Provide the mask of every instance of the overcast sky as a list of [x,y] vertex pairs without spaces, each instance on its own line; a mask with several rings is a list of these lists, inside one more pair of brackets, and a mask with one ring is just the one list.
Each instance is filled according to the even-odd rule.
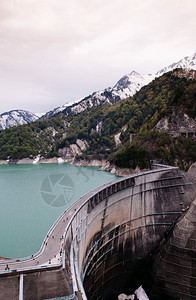
[[95,91],[114,85],[122,76],[134,70],[143,73],[152,73],[186,56],[191,55],[196,51],[196,0],[190,0],[70,0],[0,0],[0,113],[14,109],[24,109],[34,112],[45,112],[65,103],[88,95]]

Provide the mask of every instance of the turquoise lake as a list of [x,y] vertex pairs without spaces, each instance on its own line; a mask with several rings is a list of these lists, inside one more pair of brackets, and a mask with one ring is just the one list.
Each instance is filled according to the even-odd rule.
[[65,163],[63,164],[48,164],[26,165],[0,165],[0,256],[11,258],[21,258],[32,254],[38,251],[46,234],[50,228],[63,211],[83,195],[89,191],[105,183],[115,180],[117,177],[110,173],[97,171],[98,167],[77,167]]

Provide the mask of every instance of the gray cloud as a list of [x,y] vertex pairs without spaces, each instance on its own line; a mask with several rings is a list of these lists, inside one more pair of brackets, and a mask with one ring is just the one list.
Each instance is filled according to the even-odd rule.
[[87,95],[94,91],[113,85],[123,75],[135,69],[140,72],[152,72],[156,70],[195,52],[195,29],[196,25],[195,12],[196,8],[195,0],[158,0],[135,1],[131,0],[75,0],[71,1],[63,0],[1,0],[0,5],[0,112],[16,108],[23,108],[32,111],[46,111],[67,101],[76,99]]

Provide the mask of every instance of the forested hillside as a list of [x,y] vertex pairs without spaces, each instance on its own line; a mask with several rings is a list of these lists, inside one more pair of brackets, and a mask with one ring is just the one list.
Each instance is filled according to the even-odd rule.
[[[178,132],[174,138],[168,131],[158,130],[156,127],[157,123],[164,117],[168,118],[167,122],[171,122],[175,130],[175,118],[170,117],[175,114],[177,117],[180,112],[186,114],[190,119],[195,120],[196,114],[196,80],[195,71],[188,71],[177,69],[177,70],[167,73],[145,86],[131,98],[124,99],[112,104],[106,104],[86,110],[76,115],[73,112],[68,116],[61,113],[49,119],[11,128],[0,132],[0,159],[17,159],[27,157],[31,158],[40,155],[47,158],[60,155],[59,149],[68,148],[79,140],[85,141],[88,146],[80,155],[83,158],[106,158],[117,165],[123,167],[130,167],[134,168],[138,165],[142,168],[147,167],[150,159],[157,159],[163,162],[173,164],[179,164],[183,169],[196,160],[196,139],[192,138],[183,138]],[[130,146],[130,133],[135,134],[135,137]],[[176,127],[176,131],[180,130]]]

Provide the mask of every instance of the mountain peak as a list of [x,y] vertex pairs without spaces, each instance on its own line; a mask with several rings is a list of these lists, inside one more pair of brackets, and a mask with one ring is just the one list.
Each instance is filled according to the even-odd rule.
[[[178,68],[183,69],[191,69],[196,70],[196,52],[193,55],[185,57],[176,63],[174,63],[160,70],[154,74],[141,74],[134,70],[129,73],[130,74],[125,75],[115,84],[113,88],[107,88],[100,91],[93,92],[92,94],[86,97],[79,99],[75,101],[69,102],[50,111],[43,115],[40,119],[46,119],[51,117],[61,112],[68,116],[71,113],[77,114],[85,110],[85,109],[104,104],[112,104],[117,101],[130,97],[131,97],[144,86],[148,84],[157,77],[161,76],[165,73],[173,70]],[[38,120],[38,116],[29,112],[22,110],[14,110],[0,115],[0,130],[16,125],[24,124]]]
[[134,70],[129,74],[127,75],[134,76],[140,76],[140,74]]
[[29,123],[36,121],[39,117],[33,113],[30,112],[25,110],[17,109],[16,110],[12,110],[7,112],[2,113],[0,116],[0,130],[3,130],[10,127],[21,125]]
[[[157,77],[162,76],[163,74],[176,68],[191,68],[195,69],[195,65],[196,53],[191,56],[187,56],[180,61],[160,70],[155,74],[141,74],[134,70],[129,73],[125,75],[115,84],[113,88],[107,88],[103,90],[94,92],[90,95],[79,100],[74,103],[69,103],[69,105],[65,105],[64,114],[67,115],[71,112],[76,114],[81,112],[90,107],[99,105],[104,104],[111,104],[121,99],[124,99],[132,96],[144,86],[148,84]],[[48,118],[53,116],[61,111],[63,111],[62,107],[59,107],[44,115],[41,119]]]

